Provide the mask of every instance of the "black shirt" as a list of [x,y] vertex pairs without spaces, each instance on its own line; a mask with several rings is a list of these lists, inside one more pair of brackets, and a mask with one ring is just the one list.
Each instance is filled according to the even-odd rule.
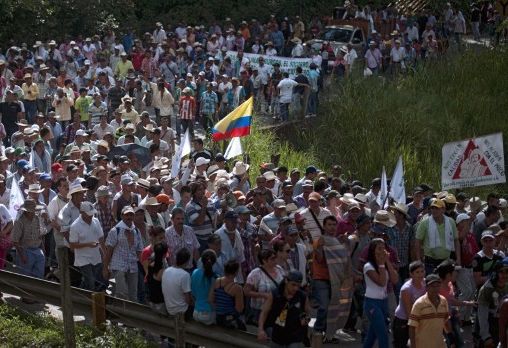
[[[305,84],[309,84],[309,80],[308,79],[305,75],[301,74],[300,74],[296,76],[294,80],[299,83]],[[294,93],[300,94],[304,94],[305,90],[305,87],[303,86],[298,86],[294,87]]]
[[15,123],[17,122],[17,116],[20,111],[21,113],[21,106],[16,102],[4,102],[0,103],[0,112],[2,115],[2,121],[5,127],[7,128],[11,128],[15,127]]
[[266,327],[272,327],[272,341],[277,344],[282,345],[287,345],[294,343],[303,342],[304,336],[306,332],[305,327],[301,323],[301,319],[305,312],[306,296],[303,291],[298,290],[294,296],[289,300],[277,289],[272,292],[273,300],[271,308],[267,318]]

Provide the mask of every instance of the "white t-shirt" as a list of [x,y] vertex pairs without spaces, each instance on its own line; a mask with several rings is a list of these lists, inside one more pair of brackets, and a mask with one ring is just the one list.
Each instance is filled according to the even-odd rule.
[[191,279],[190,274],[181,268],[169,267],[163,273],[161,286],[167,311],[171,315],[184,312],[188,309],[188,305],[185,299],[185,294],[191,292]]
[[299,84],[295,81],[289,78],[284,78],[284,79],[280,81],[277,87],[280,89],[280,103],[291,103],[292,100],[293,88]]
[[[93,217],[90,225],[85,222],[80,216],[76,221],[74,221],[70,227],[69,236],[69,243],[78,243],[82,244],[95,242],[99,242],[99,238],[103,238],[103,232],[99,220]],[[78,267],[88,265],[96,265],[102,262],[99,246],[94,247],[89,247],[74,249],[75,257],[74,266]]]
[[[384,286],[380,286],[371,279],[367,274],[368,271],[376,271],[373,265],[369,262],[364,265],[363,270],[364,277],[366,285],[365,297],[372,299],[383,299],[387,298],[387,292],[388,272],[385,268],[385,271],[387,276],[386,278],[387,280]],[[379,268],[381,272],[383,268]]]

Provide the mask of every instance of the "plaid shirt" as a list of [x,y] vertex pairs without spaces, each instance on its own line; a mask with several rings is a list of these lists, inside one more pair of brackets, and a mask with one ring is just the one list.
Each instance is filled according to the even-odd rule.
[[[128,227],[122,220],[109,232],[105,245],[113,249],[110,264],[110,271],[117,271],[133,273],[138,273],[138,257],[143,249],[143,246],[140,233],[132,224],[132,228]],[[129,233],[134,233],[134,243],[130,246],[126,234]]]
[[206,91],[202,93],[201,98],[201,110],[202,114],[206,115],[210,115],[215,114],[217,105],[218,103],[218,98],[215,92],[210,92]]
[[103,206],[97,202],[93,205],[97,211],[97,217],[101,225],[102,229],[105,233],[107,238],[107,234],[114,226],[114,222],[112,214],[112,212],[110,204],[105,204],[107,205]]
[[393,234],[390,234],[390,241],[391,246],[395,248],[400,261],[400,266],[406,266],[409,264],[410,244],[414,237],[414,235],[410,224],[406,223],[404,227],[403,231],[399,231],[395,225],[392,229]]

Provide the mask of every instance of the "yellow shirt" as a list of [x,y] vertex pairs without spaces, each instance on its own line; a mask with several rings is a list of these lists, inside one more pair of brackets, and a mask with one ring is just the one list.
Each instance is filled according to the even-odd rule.
[[449,317],[448,306],[447,300],[439,294],[440,302],[437,308],[436,308],[429,299],[427,293],[414,302],[409,318],[408,325],[415,327],[416,335],[416,348],[445,348],[446,346],[443,334],[443,330]]
[[22,88],[24,95],[24,99],[30,101],[34,101],[38,98],[39,94],[39,89],[37,84],[32,82],[31,86],[26,84],[28,83],[24,83],[22,84]]
[[115,72],[121,79],[125,78],[128,74],[128,70],[130,69],[135,70],[131,61],[127,60],[124,63],[121,59],[117,64],[115,71]]

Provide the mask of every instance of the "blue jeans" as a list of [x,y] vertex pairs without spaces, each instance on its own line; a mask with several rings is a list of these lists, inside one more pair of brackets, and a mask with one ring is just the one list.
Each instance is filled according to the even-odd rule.
[[289,107],[290,103],[281,103],[279,104],[280,112],[280,117],[282,121],[288,121],[289,115]]
[[37,113],[37,102],[36,100],[32,101],[24,100],[23,103],[24,105],[27,118],[27,120],[29,124],[33,124],[35,120],[35,117]]
[[19,253],[16,253],[16,266],[19,267],[22,274],[38,278],[44,278],[45,261],[45,257],[43,252],[41,248],[24,248],[22,252],[23,252],[26,258],[26,263],[22,263]]
[[373,347],[377,339],[379,348],[389,348],[389,341],[387,321],[388,315],[388,299],[373,299],[365,297],[364,302],[364,313],[369,321],[369,328],[365,340],[363,344],[363,348],[369,348]]
[[331,294],[330,283],[329,281],[321,280],[313,280],[312,283],[313,288],[312,293],[316,300],[318,304],[318,308],[316,316],[316,320],[314,326],[314,331],[319,332],[324,332],[326,329],[326,322],[329,303]]
[[98,263],[97,265],[93,265],[89,264],[84,266],[80,266],[79,269],[82,275],[82,279],[80,287],[87,290],[94,291],[100,291],[105,290],[105,283],[103,280],[102,273],[103,267],[102,263]]

